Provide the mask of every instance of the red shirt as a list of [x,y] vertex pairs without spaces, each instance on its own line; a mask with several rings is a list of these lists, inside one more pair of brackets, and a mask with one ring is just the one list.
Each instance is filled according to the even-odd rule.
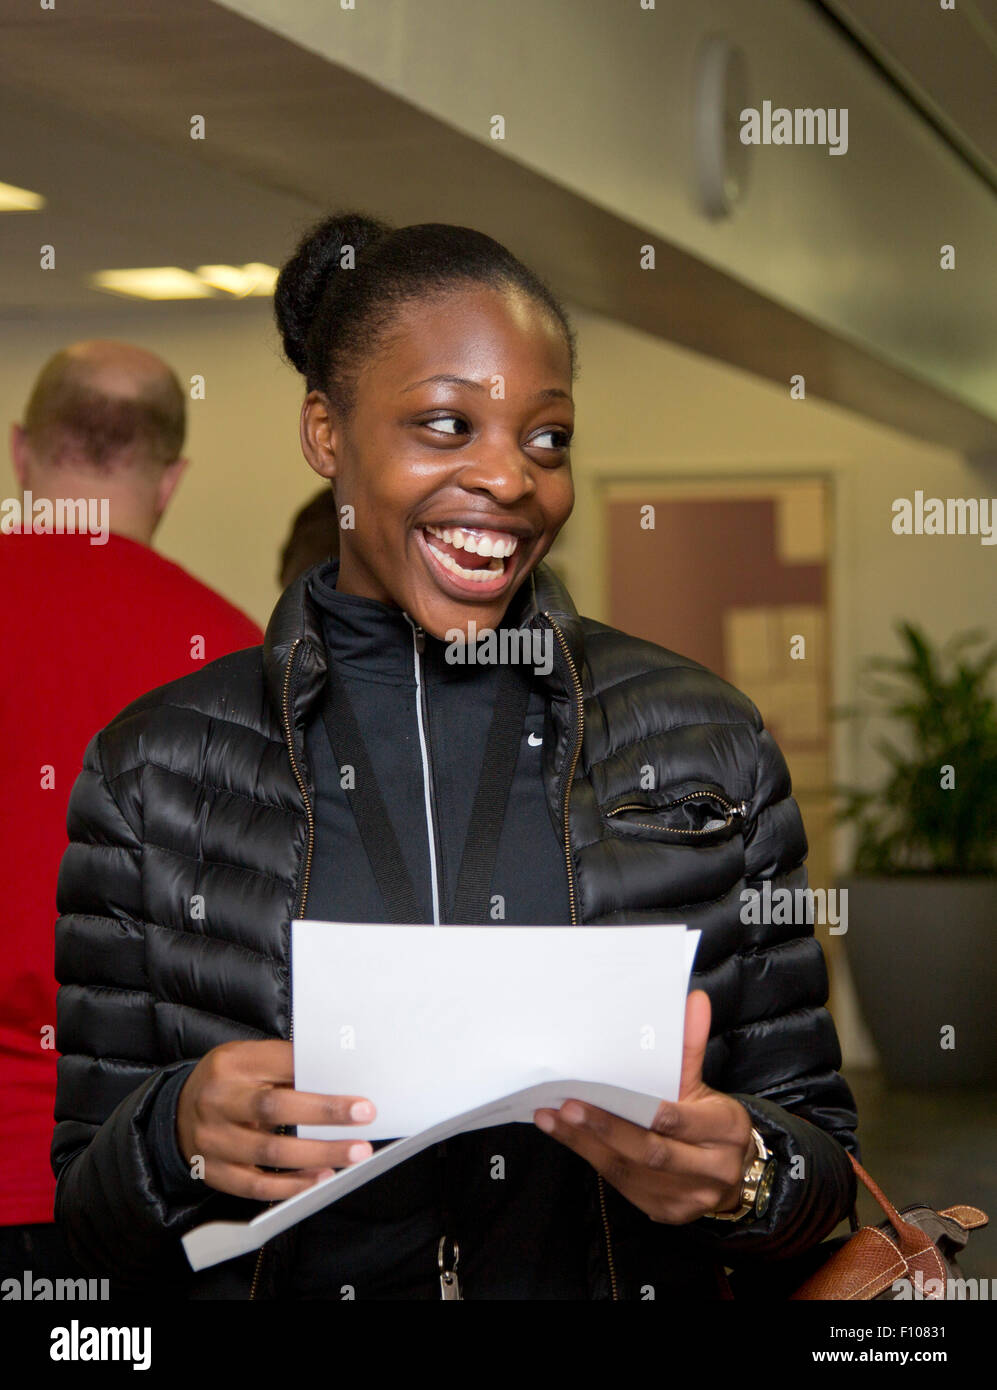
[[262,632],[251,619],[181,568],[144,545],[110,533],[105,545],[91,545],[88,534],[0,535],[0,787],[0,852],[2,856],[0,985],[0,1225],[52,1221],[55,1187],[50,1161],[56,1081],[54,943],[58,866],[68,842],[65,825],[68,800],[89,740],[134,698],[232,651],[261,644]]

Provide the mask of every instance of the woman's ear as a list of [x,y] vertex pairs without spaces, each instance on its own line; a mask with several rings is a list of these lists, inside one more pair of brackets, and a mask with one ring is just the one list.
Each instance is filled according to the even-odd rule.
[[332,481],[337,475],[338,453],[341,441],[338,421],[325,394],[315,389],[307,394],[301,408],[300,421],[300,440],[303,453],[308,463],[319,476]]

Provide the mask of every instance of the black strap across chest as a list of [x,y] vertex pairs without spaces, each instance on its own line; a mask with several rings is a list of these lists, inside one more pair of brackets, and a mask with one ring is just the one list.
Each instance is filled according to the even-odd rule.
[[[506,808],[520,748],[530,692],[529,667],[508,663],[499,667],[499,679],[479,779],[462,854],[453,912],[454,923],[473,925],[491,923],[491,885]],[[330,660],[322,715],[336,767],[354,769],[353,786],[345,789],[364,847],[383,898],[390,923],[413,924],[421,921],[415,890],[393,826],[385,806],[361,731],[335,662]],[[440,902],[441,917],[446,915],[447,904]]]

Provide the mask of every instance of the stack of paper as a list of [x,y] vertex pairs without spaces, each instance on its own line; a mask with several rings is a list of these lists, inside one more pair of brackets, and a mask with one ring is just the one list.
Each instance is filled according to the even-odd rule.
[[554,1108],[573,1097],[648,1128],[661,1101],[679,1098],[685,997],[700,933],[680,926],[600,927],[424,927],[300,921],[292,929],[295,1085],[301,1091],[368,1097],[378,1109],[375,1121],[363,1125],[298,1128],[301,1138],[396,1140],[357,1165],[352,1165],[246,1223],[208,1222],[182,1238],[188,1258],[195,1271],[247,1252],[434,1143],[460,1133],[518,1121],[531,1122],[537,1108]]

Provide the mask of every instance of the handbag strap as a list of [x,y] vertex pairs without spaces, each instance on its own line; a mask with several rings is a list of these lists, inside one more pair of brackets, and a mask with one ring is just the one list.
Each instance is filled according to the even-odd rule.
[[[461,861],[453,916],[456,923],[487,924],[490,920],[492,877],[530,694],[530,684],[525,667],[508,662],[501,667],[490,726]],[[350,701],[333,660],[328,665],[326,698],[321,712],[337,768],[352,765],[355,772],[352,786],[345,789],[370,865],[382,894],[389,922],[409,925],[421,921],[415,890],[396,834],[379,789],[372,764]]]
[[925,1248],[927,1244],[932,1243],[922,1230],[904,1219],[875,1182],[849,1151],[848,1156],[858,1179],[862,1182],[886,1215],[898,1236],[901,1254],[907,1257],[917,1254]]
[[[904,1219],[876,1183],[850,1151],[845,1151],[858,1180],[863,1184],[886,1215],[897,1234],[901,1253],[907,1258],[924,1250],[927,1239],[924,1232]],[[853,1235],[859,1228],[856,1204],[849,1214],[849,1224]],[[812,1125],[811,1121],[797,1115],[796,1118]]]

